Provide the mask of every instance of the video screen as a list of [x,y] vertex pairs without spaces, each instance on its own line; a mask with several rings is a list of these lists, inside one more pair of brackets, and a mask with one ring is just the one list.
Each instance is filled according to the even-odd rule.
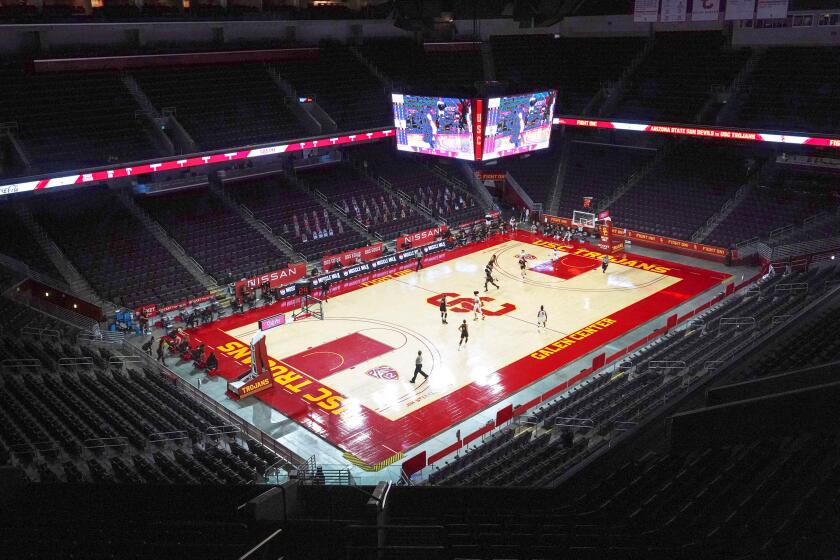
[[487,160],[547,148],[549,144],[556,97],[556,90],[488,99],[483,155],[482,159]]
[[415,152],[468,160],[475,160],[472,132],[472,108],[470,99],[405,95],[394,93],[392,99],[398,150]]

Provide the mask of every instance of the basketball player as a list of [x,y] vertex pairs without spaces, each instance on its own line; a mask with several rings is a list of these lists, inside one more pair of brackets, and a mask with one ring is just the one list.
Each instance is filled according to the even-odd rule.
[[551,255],[551,259],[552,263],[556,263],[560,260],[561,256],[557,248],[554,248]]
[[459,351],[462,344],[465,345],[468,343],[469,334],[468,331],[468,326],[465,318],[462,323],[459,327],[460,334],[460,338],[458,348]]
[[448,316],[448,311],[447,307],[446,296],[443,294],[439,307],[441,315],[442,324],[448,324],[447,320]]
[[329,279],[327,279],[322,285],[321,294],[321,298],[325,301],[323,302],[328,302],[328,296],[331,283]]
[[422,370],[422,364],[423,360],[422,355],[422,351],[418,351],[418,353],[415,362],[415,368],[413,376],[409,383],[415,383],[416,378],[418,373],[423,375],[424,379],[428,379],[428,375]]
[[521,276],[523,279],[526,278],[526,272],[527,262],[524,250],[524,248],[519,255],[518,260],[521,272]]
[[495,282],[492,276],[493,260],[492,260],[485,266],[485,292],[489,291],[488,290],[488,284],[492,284],[499,290],[499,285]]
[[604,255],[602,258],[601,269],[602,267],[602,273],[605,273],[608,267],[610,261],[607,255]]
[[482,303],[478,291],[474,291],[474,300],[473,304],[474,316],[474,321],[478,320],[478,316],[480,315],[482,320],[486,319],[485,318],[482,307]]
[[489,262],[488,263],[487,267],[489,267],[491,273],[496,268],[497,264],[497,258],[498,258],[496,254],[493,254]]
[[544,308],[545,307],[541,305],[540,309],[537,315],[537,327],[539,333],[540,326],[546,329],[547,314]]

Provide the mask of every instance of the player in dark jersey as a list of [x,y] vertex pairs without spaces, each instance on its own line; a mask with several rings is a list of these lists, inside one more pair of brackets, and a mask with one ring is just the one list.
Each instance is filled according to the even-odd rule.
[[448,324],[447,320],[448,314],[447,304],[445,295],[443,295],[439,306],[441,316],[442,324]]
[[466,320],[463,320],[462,324],[459,327],[460,335],[460,339],[458,347],[459,351],[462,344],[465,345],[467,344],[469,336],[468,330],[468,326]]
[[492,268],[493,268],[492,264],[492,260],[485,268],[485,292],[489,291],[488,290],[488,284],[492,284],[499,290],[499,285],[495,281],[492,275]]

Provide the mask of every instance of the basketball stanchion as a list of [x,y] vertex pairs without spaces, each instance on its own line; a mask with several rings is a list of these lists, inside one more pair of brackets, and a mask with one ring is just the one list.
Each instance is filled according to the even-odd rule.
[[293,312],[292,315],[293,321],[303,320],[310,317],[320,320],[324,320],[323,309],[323,301],[311,295],[303,295],[301,301],[301,306],[299,310]]

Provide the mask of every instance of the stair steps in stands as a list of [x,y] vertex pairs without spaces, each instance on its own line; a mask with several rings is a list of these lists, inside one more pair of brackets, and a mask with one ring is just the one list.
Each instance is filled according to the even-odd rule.
[[[163,147],[170,156],[179,153],[189,153],[197,151],[197,144],[174,115],[177,108],[163,108],[159,110],[151,101],[136,81],[130,74],[124,72],[119,75],[121,81],[140,108],[140,113],[146,118],[154,132],[154,143]],[[173,142],[163,131],[161,126],[165,124],[172,130],[178,143],[177,147]]]
[[702,243],[715,228],[735,210],[752,190],[757,182],[758,173],[751,177],[745,184],[741,186],[729,200],[728,199],[721,209],[710,217],[705,224],[692,235],[690,239],[696,243]]
[[296,89],[288,82],[282,78],[276,68],[271,65],[265,65],[266,71],[285,98],[286,104],[302,126],[309,134],[319,135],[329,131],[333,131],[337,129],[337,125],[316,102],[305,105],[299,102]]
[[655,39],[651,36],[647,41],[642,49],[627,66],[618,80],[606,87],[602,96],[605,100],[596,113],[599,116],[605,116],[614,111],[623,96],[625,87],[632,76],[645,60],[654,47]]
[[40,225],[26,206],[20,203],[15,205],[16,212],[33,237],[76,294],[100,306],[104,305],[105,301],[96,293],[88,282],[75,267],[64,253]]
[[547,212],[553,215],[557,215],[559,210],[559,203],[561,199],[565,178],[565,173],[570,152],[570,147],[571,141],[564,133],[561,138],[562,143],[559,161],[558,165],[554,173],[552,187],[549,193],[548,198]]
[[168,235],[161,225],[151,218],[134,200],[129,189],[119,189],[116,196],[123,204],[146,228],[201,285],[209,291],[218,287],[218,283],[191,257],[187,253],[179,244]]
[[480,49],[482,60],[482,64],[484,79],[486,81],[495,81],[496,79],[495,65],[492,50],[492,45],[488,42],[482,42]]
[[380,69],[354,46],[350,46],[349,50],[382,84],[386,92],[389,93],[393,91],[393,81],[383,74]]
[[657,152],[653,159],[644,166],[638,170],[623,183],[604,201],[596,208],[599,212],[609,208],[613,203],[623,196],[637,184],[652,170],[667,157],[668,157],[680,142],[679,140],[668,139]]
[[297,189],[310,195],[335,218],[339,220],[346,226],[360,234],[371,243],[376,243],[381,241],[360,224],[347,216],[333,204],[328,201],[324,195],[310,188],[303,183],[294,175],[287,176],[289,183]]
[[741,97],[744,90],[744,85],[750,82],[755,69],[763,55],[764,49],[754,47],[749,57],[730,85],[726,93],[727,102],[721,110],[717,114],[714,122],[718,125],[728,124],[734,121],[740,106]]
[[293,263],[302,260],[301,255],[295,252],[289,243],[280,237],[275,235],[272,229],[262,221],[256,218],[251,210],[235,201],[231,195],[224,190],[223,183],[217,174],[213,173],[209,179],[209,188],[212,194],[219,198],[231,211],[238,215],[249,225],[269,242],[289,258]]

